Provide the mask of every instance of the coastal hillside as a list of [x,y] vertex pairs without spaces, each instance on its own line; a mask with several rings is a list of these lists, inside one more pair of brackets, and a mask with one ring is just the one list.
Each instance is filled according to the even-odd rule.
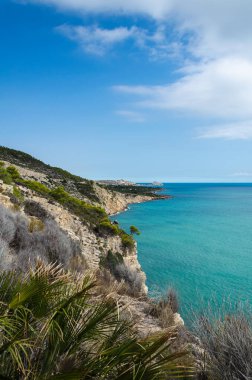
[[0,160],[9,165],[13,165],[17,167],[23,179],[36,181],[49,188],[53,188],[61,186],[72,195],[90,204],[97,205],[103,207],[109,215],[117,213],[124,210],[131,203],[137,203],[162,198],[162,196],[157,194],[155,187],[131,185],[129,186],[124,186],[120,185],[116,186],[112,186],[108,184],[101,184],[98,182],[86,179],[68,172],[66,170],[48,165],[26,153],[4,147],[0,147]]
[[[86,273],[91,271],[99,281],[104,282],[108,288],[118,286],[119,290],[115,291],[116,297],[121,293],[120,298],[123,303],[130,304],[129,309],[137,317],[139,329],[143,332],[160,330],[161,325],[157,318],[145,311],[150,307],[146,300],[147,288],[145,282],[145,277],[137,258],[137,247],[132,233],[122,230],[118,224],[110,221],[109,214],[123,210],[129,203],[153,200],[159,198],[153,188],[130,185],[128,190],[121,186],[108,187],[72,174],[62,169],[51,167],[25,153],[2,147],[0,151],[0,219],[2,227],[1,236],[2,243],[0,268],[6,270],[18,269],[24,272],[35,266],[39,259],[46,264],[55,263],[72,272]],[[179,324],[183,324],[178,314],[170,313],[170,319]],[[143,298],[140,303],[139,297]]]
[[180,316],[178,299],[175,289],[170,289],[164,297],[149,298],[145,278],[137,257],[137,247],[133,233],[139,233],[137,226],[131,226],[130,231],[124,231],[117,222],[111,222],[109,214],[122,210],[131,202],[143,202],[163,198],[151,188],[132,184],[101,184],[74,175],[64,170],[52,167],[24,153],[6,148],[0,148],[0,365],[0,377],[4,379],[68,379],[141,380],[168,379],[223,380],[223,372],[226,380],[247,378],[239,375],[246,373],[250,379],[251,370],[250,353],[252,324],[249,312],[245,314],[243,309],[213,318],[206,309],[199,318],[194,320],[195,331],[189,332]]

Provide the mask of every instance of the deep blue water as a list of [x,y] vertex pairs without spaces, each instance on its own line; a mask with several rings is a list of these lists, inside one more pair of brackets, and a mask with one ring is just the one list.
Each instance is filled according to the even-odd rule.
[[197,309],[210,299],[215,298],[219,301],[230,296],[231,300],[247,300],[252,301],[252,184],[165,184],[164,193],[174,195],[174,199],[166,200],[160,200],[141,204],[131,205],[129,210],[114,217],[124,229],[128,230],[130,225],[136,225],[142,233],[138,238],[138,258],[147,276],[147,284],[151,293],[157,288],[163,292],[170,284],[178,290],[181,304],[184,306],[182,314],[191,306]]

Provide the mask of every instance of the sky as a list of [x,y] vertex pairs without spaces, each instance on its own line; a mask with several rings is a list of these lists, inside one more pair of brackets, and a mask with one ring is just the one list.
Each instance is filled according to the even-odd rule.
[[252,182],[252,0],[73,0],[0,0],[0,145],[24,151],[54,166],[59,166],[84,177],[95,179],[117,179],[122,178],[141,182],[157,180],[164,182]]

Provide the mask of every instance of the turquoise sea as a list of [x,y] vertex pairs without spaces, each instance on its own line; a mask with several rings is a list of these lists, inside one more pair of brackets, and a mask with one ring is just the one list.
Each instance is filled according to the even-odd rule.
[[147,284],[151,293],[165,290],[170,284],[178,290],[181,305],[183,305],[182,315],[186,318],[185,314],[190,307],[197,308],[201,307],[202,303],[214,298],[220,302],[224,298],[230,297],[232,301],[241,300],[252,300],[252,184],[165,184],[163,193],[173,195],[173,199],[156,201],[139,204],[131,205],[129,210],[114,217],[124,229],[129,229],[130,225],[135,225],[141,230],[141,235],[137,237],[139,260],[147,276]]

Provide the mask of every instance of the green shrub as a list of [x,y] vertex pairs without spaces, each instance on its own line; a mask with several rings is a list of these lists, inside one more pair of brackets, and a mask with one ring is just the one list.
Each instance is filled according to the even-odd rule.
[[11,184],[12,182],[12,178],[11,176],[6,169],[3,164],[4,163],[1,163],[0,168],[0,179],[6,184]]
[[20,204],[23,203],[24,199],[24,197],[22,193],[18,187],[14,186],[13,189],[13,196],[15,199],[16,203]]
[[20,180],[21,184],[22,184],[27,187],[33,191],[34,191],[42,195],[48,195],[50,191],[51,190],[44,185],[39,182],[31,180],[22,180],[24,179]]
[[135,244],[135,242],[133,238],[125,232],[122,230],[121,229],[120,235],[122,242],[123,246],[127,248],[131,248],[130,249],[134,248]]
[[52,169],[63,178],[66,180],[79,181],[83,181],[83,178],[80,177],[71,173],[66,170],[56,167],[51,167],[51,169]]
[[103,218],[107,216],[105,210],[100,207],[91,205],[82,200],[79,199],[72,196],[67,192],[65,190],[62,186],[51,190],[46,186],[36,181],[26,180],[20,179],[19,183],[36,192],[51,199],[53,199],[65,207],[71,212],[80,217],[83,221],[87,221],[95,225],[102,221]]
[[65,188],[61,186],[49,191],[50,195],[51,196],[60,203],[63,204],[67,203],[68,202],[70,197],[68,193],[63,189]]
[[17,167],[12,166],[8,166],[6,170],[7,172],[11,177],[14,182],[21,178],[19,173],[17,169],[15,168]]
[[100,207],[90,205],[83,201],[70,195],[70,194],[65,191],[63,187],[58,187],[58,188],[51,190],[49,193],[50,196],[61,204],[65,206],[72,212],[76,215],[80,217],[84,221],[88,221],[96,225],[106,216],[105,210]]
[[84,182],[80,182],[76,183],[76,187],[79,193],[92,201],[97,202],[99,203],[99,199],[97,195],[96,194],[93,184],[93,181],[89,181],[87,180]]
[[0,273],[0,299],[1,303],[0,314],[1,325],[0,344],[0,379],[24,379],[28,380],[41,379],[70,379],[81,380],[85,379],[136,380],[172,379],[177,378],[190,378],[192,371],[188,366],[184,351],[171,347],[179,332],[175,330],[167,330],[142,339],[138,338],[132,324],[122,317],[117,303],[111,299],[105,297],[93,296],[98,290],[92,280],[86,276],[79,279],[53,265],[44,266],[40,264],[35,271],[29,271],[25,276],[21,276],[17,271]]
[[118,235],[119,234],[119,230],[118,226],[113,224],[108,220],[104,220],[99,223],[98,228],[99,232],[103,233],[104,234]]
[[130,225],[130,231],[131,235],[136,234],[136,235],[140,235],[140,232],[137,227],[136,227],[132,225],[131,227]]
[[124,261],[123,257],[119,252],[113,253],[110,249],[105,257],[104,256],[100,258],[100,266],[110,270],[110,272],[115,273],[115,270],[117,266],[124,263]]

